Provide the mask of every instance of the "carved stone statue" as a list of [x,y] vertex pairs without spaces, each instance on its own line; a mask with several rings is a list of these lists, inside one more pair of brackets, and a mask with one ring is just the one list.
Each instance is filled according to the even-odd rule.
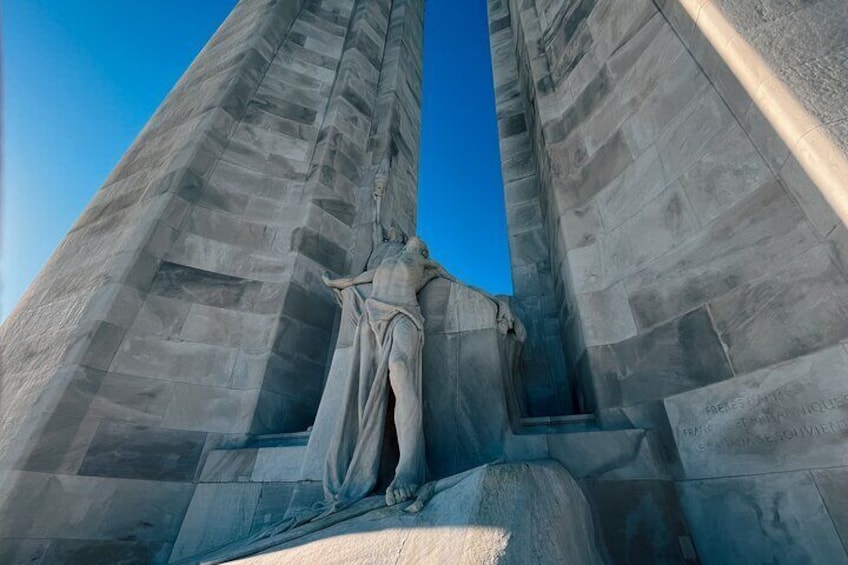
[[[419,237],[413,237],[400,248],[400,234],[391,234],[378,266],[355,277],[332,279],[325,273],[323,282],[338,292],[344,309],[354,315],[356,327],[350,364],[339,415],[327,455],[324,476],[325,495],[332,508],[339,510],[366,496],[377,483],[390,386],[396,398],[394,421],[398,438],[399,458],[394,477],[386,492],[386,504],[392,505],[412,498],[426,479],[425,449],[422,418],[422,352],[424,340],[424,321],[416,294],[433,278],[442,277],[457,282],[440,264],[430,258],[427,246]],[[504,333],[513,327],[514,320],[508,306],[485,292],[475,288],[498,304],[498,326]],[[362,286],[372,284],[370,295],[365,296]]]

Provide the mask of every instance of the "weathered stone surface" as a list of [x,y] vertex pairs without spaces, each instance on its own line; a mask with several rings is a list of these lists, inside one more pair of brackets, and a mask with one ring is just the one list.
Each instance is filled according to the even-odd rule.
[[812,471],[813,478],[820,494],[827,508],[828,513],[844,546],[848,529],[848,505],[846,483],[848,479],[848,469],[842,468],[825,469]]
[[200,477],[200,482],[247,482],[251,481],[258,450],[254,449],[231,449],[229,450],[213,450],[207,455]]
[[842,448],[844,435],[848,429],[848,388],[845,375],[848,364],[848,353],[842,345],[838,346],[776,366],[666,399],[666,408],[687,478],[717,477],[848,465],[848,456]]
[[127,541],[100,541],[59,539],[51,542],[49,549],[39,563],[41,565],[88,565],[98,563],[113,563],[117,564],[130,563],[145,563],[153,565],[164,565],[168,560],[168,556],[171,551],[171,544],[149,542]]
[[262,488],[261,484],[199,484],[196,489],[184,521],[185,526],[181,529],[171,556],[171,561],[178,561],[218,547],[249,533]]
[[818,246],[788,262],[766,279],[749,282],[713,303],[710,307],[716,326],[727,348],[730,359],[739,374],[810,353],[848,338],[848,281],[832,260],[826,246]]
[[773,174],[759,155],[741,127],[737,125],[725,134],[716,148],[704,156],[680,177],[681,183],[701,225],[706,225],[763,185]]
[[[395,508],[378,509],[310,534],[251,557],[238,558],[239,550],[229,552],[228,562],[250,564],[277,563],[281,561],[312,562],[418,563],[424,557],[435,562],[472,562],[525,563],[529,554],[538,563],[601,563],[595,544],[590,510],[578,485],[561,466],[553,462],[539,462],[532,464],[509,464],[482,468],[433,498],[419,514],[406,514]],[[526,515],[537,516],[536,520],[528,523]],[[524,512],[514,512],[520,506]]]
[[733,374],[717,335],[705,310],[700,309],[645,333],[613,345],[591,347],[587,349],[592,373],[592,381],[597,407],[628,405],[660,398],[730,378]]
[[3,540],[2,548],[0,546],[0,562],[13,564],[15,563],[42,564],[44,556],[48,550],[49,540],[8,540]]
[[609,563],[693,563],[698,562],[688,538],[689,532],[678,502],[674,486],[671,481],[653,480],[627,481],[621,480],[591,480],[586,483],[585,490],[593,512],[598,533]]
[[[194,490],[193,484],[183,483],[16,472],[4,488],[5,507],[0,516],[0,525],[6,537],[16,539],[36,538],[41,539],[59,538],[112,540],[127,539],[156,542],[170,542],[175,539]],[[27,511],[9,512],[17,507]]]
[[292,496],[296,488],[296,483],[284,482],[280,483],[271,482],[267,483],[263,483],[260,495],[254,515],[251,527],[251,532],[256,532],[275,525],[281,523],[285,518],[289,509]]
[[182,382],[215,385],[226,385],[230,377],[236,354],[236,349],[197,343],[164,340],[153,337],[145,337],[129,335],[120,347],[110,368],[114,372],[143,377],[162,378]]
[[547,447],[551,458],[558,460],[577,479],[655,479],[668,477],[660,447],[653,436],[644,430],[622,430],[620,431],[600,431],[573,433],[547,434]]
[[113,477],[174,481],[189,481],[193,479],[205,439],[205,434],[193,432],[153,428],[129,424],[102,422],[99,427],[87,451],[80,470],[80,474],[90,476]]
[[586,346],[594,346],[618,343],[636,335],[637,330],[628,299],[626,289],[621,282],[608,288],[590,293],[577,295],[577,308],[583,324],[583,338]]
[[148,425],[155,425],[161,422],[171,398],[173,392],[174,384],[167,381],[137,377],[115,373],[109,373],[104,378],[90,407],[88,414],[89,418],[105,420],[119,420]]
[[226,388],[185,384],[175,384],[173,396],[163,419],[163,426],[176,429],[228,433],[245,433],[251,430],[260,392],[255,390],[233,390]]
[[816,244],[815,236],[778,182],[772,181],[761,187],[722,218],[714,222],[671,253],[661,258],[626,280],[638,326],[645,329],[725,294],[744,282],[753,280],[775,269],[785,258],[794,256]]
[[293,481],[298,480],[307,446],[281,446],[283,447],[262,448],[258,450],[251,478],[255,482],[270,482]]
[[680,484],[681,502],[701,560],[708,563],[771,562],[776,563],[847,563],[848,559],[810,473],[797,472],[697,481],[686,481]]

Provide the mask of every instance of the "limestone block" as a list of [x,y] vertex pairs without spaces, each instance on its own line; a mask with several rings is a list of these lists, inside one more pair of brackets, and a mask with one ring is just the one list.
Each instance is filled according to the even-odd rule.
[[577,294],[583,294],[601,291],[613,285],[619,278],[619,266],[612,262],[605,254],[605,242],[602,237],[598,242],[567,251],[567,265],[569,273],[569,279],[574,287],[570,290]]
[[348,366],[349,359],[352,354],[350,347],[335,350],[311,433],[305,456],[301,478],[305,480],[311,480],[318,481],[322,480],[327,446],[331,439],[336,421],[337,413],[334,407],[338,406],[343,396],[345,374],[343,367]]
[[820,190],[812,181],[793,155],[789,156],[780,171],[780,177],[789,191],[793,196],[813,226],[818,236],[824,238],[833,232],[834,228],[841,225],[841,221],[825,198]]
[[260,495],[262,484],[201,484],[197,486],[184,520],[184,526],[177,537],[171,556],[171,562],[182,560],[202,552],[217,548],[231,540],[244,536],[249,533]]
[[249,349],[257,349],[269,346],[275,320],[271,317],[193,304],[180,332],[180,338],[189,341],[229,347],[235,347],[242,346]]
[[255,482],[274,482],[295,481],[299,480],[299,476],[306,450],[306,446],[283,446],[277,447],[260,448],[256,455],[256,459],[250,479]]
[[599,2],[597,6],[588,17],[587,22],[595,42],[597,55],[604,59],[608,57],[626,42],[626,38],[630,38],[649,20],[657,13],[657,9],[651,1],[645,0],[637,0],[624,5],[618,5],[614,2]]
[[16,472],[3,495],[9,508],[26,509],[26,512],[0,514],[0,530],[8,537],[21,539],[34,538],[98,539],[103,540],[133,539],[138,541],[169,542],[175,540],[194,488],[190,483],[151,481],[20,472]]
[[776,563],[827,563],[840,564],[848,562],[848,558],[809,472],[796,472],[732,478],[682,482],[679,487],[681,502],[701,560],[708,563],[767,562]]
[[[319,372],[323,374],[323,367],[330,344],[331,334],[326,330],[309,325],[289,316],[282,316],[275,329],[276,336],[274,339],[273,348],[282,358],[290,358],[296,355],[319,366]],[[307,374],[311,375],[313,371],[304,371],[304,378]],[[321,379],[323,375],[319,375],[317,379]]]
[[322,481],[304,481],[306,480],[295,483],[287,483],[293,485],[291,497],[285,515],[287,517],[295,516],[311,510],[316,503],[324,500],[324,493]]
[[660,158],[655,146],[650,146],[608,186],[597,196],[597,205],[604,227],[610,231],[622,224],[625,220],[637,213],[649,202],[663,191],[667,185]]
[[[508,415],[506,411],[506,380],[512,376],[508,357],[510,348],[516,345],[492,328],[463,335],[458,342],[458,355],[452,372],[456,375],[457,397],[455,406],[435,406],[429,420],[439,419],[439,415],[451,409],[456,415],[456,427],[452,436],[434,436],[433,440],[455,445],[455,460],[449,465],[439,465],[445,474],[452,474],[502,457],[504,438],[508,428]],[[435,373],[425,370],[424,379]],[[429,381],[436,386],[435,378],[431,376]],[[427,426],[425,422],[425,438],[427,435]]]
[[229,276],[173,263],[163,262],[153,282],[150,293],[154,295],[217,307],[250,311],[255,311],[261,295],[266,285],[258,281]]
[[644,430],[622,430],[620,431],[598,431],[571,433],[547,434],[547,441],[550,457],[559,461],[575,478],[628,480],[639,479],[663,479],[668,477],[659,447],[652,435]]
[[296,487],[295,483],[286,482],[280,483],[270,482],[263,484],[251,527],[251,532],[256,532],[275,525],[281,523],[285,518],[291,502],[292,495]]
[[307,397],[300,391],[296,394],[280,394],[267,390],[261,390],[259,395],[251,426],[251,433],[261,434],[278,433],[290,433],[304,431],[314,420],[318,395]]
[[248,222],[236,216],[222,213],[198,206],[193,208],[183,229],[199,236],[218,240],[245,248],[258,250],[269,249],[277,232],[275,227],[260,222]]
[[543,262],[549,260],[549,253],[547,239],[544,229],[540,228],[527,231],[515,234],[509,234],[508,238],[510,249],[510,257],[513,265],[518,266]]
[[43,559],[47,551],[51,540],[39,540],[35,539],[31,540],[18,540],[4,539],[2,545],[0,545],[0,562],[13,564],[20,563],[40,564],[44,563]]
[[224,385],[229,381],[236,354],[236,349],[196,343],[163,340],[153,337],[129,335],[120,346],[110,367],[110,371],[138,376],[156,378],[165,378],[185,382]]
[[686,522],[678,502],[673,482],[664,480],[591,480],[585,482],[584,490],[592,508],[599,537],[606,552],[608,563],[698,563],[698,557],[692,549]]
[[67,341],[67,347],[62,357],[62,363],[66,365],[79,365],[96,369],[104,370],[108,369],[122,340],[126,334],[126,329],[106,322],[93,321],[78,326],[71,332]]
[[657,78],[657,84],[639,108],[622,126],[622,131],[633,154],[638,156],[654,143],[679,114],[688,107],[691,100],[700,98],[709,84],[706,78],[692,59],[685,54],[675,59],[666,72]]
[[710,307],[717,328],[727,346],[729,356],[737,372],[743,373],[812,352],[836,343],[848,337],[848,281],[835,264],[825,246],[818,246],[791,260],[765,280],[750,282],[714,302]]
[[44,420],[42,429],[31,430],[37,434],[30,438],[30,444],[25,448],[22,460],[19,464],[22,468],[33,471],[50,472],[62,471],[72,473],[77,471],[96,427],[96,423],[85,420],[89,407],[104,378],[104,372],[82,367],[67,366],[53,374],[53,385],[47,394],[42,395],[38,403],[33,406],[33,410],[44,410],[50,416]]
[[152,379],[119,374],[115,373],[108,373],[104,378],[90,407],[88,414],[89,418],[109,420],[119,420],[148,425],[155,425],[161,422],[173,392],[173,383],[157,379]]
[[208,432],[235,433],[245,433],[251,431],[252,422],[260,391],[252,390],[234,390],[220,387],[186,384],[180,383],[175,386],[172,398],[163,418],[163,425],[170,428]]
[[583,207],[567,210],[560,215],[558,231],[566,249],[570,250],[594,243],[597,239],[598,234],[602,231],[600,216],[594,203],[590,203]]
[[703,156],[717,146],[721,138],[719,134],[726,132],[737,122],[722,100],[713,89],[706,89],[697,97],[691,101],[687,109],[683,111],[669,125],[666,131],[657,141],[659,151],[666,176],[669,181],[675,180]]
[[[280,352],[271,355],[267,362],[266,369],[266,375],[262,385],[263,390],[279,394],[289,395],[295,398],[300,398],[302,402],[313,403],[319,398],[322,390],[324,366],[315,361],[298,356],[298,348],[277,350]],[[314,344],[309,349],[317,348]],[[324,344],[328,343],[322,340]]]
[[844,432],[848,427],[848,387],[845,376],[848,365],[848,354],[841,344],[820,352],[769,368],[666,399],[666,408],[685,473],[688,478],[716,477],[848,465],[848,456],[842,448]]
[[452,284],[448,301],[445,319],[445,332],[466,332],[489,329],[497,326],[496,316],[497,308],[491,300],[478,292],[462,285]]
[[712,84],[737,119],[741,121],[753,104],[751,96],[721,56],[700,29],[696,27],[692,31],[689,41],[690,52]]
[[577,303],[585,346],[591,346],[603,345],[621,342],[636,335],[637,330],[628,299],[626,290],[621,282],[606,289],[591,293],[577,295]]
[[650,327],[727,293],[738,285],[769,273],[784,262],[786,258],[794,256],[813,246],[817,240],[800,212],[778,182],[771,181],[758,189],[715,222],[699,232],[688,241],[626,280],[626,285],[630,292],[634,315],[640,328]]
[[699,309],[688,314],[617,344],[587,348],[592,376],[592,385],[597,407],[624,406],[668,396],[729,378],[733,375],[717,335],[705,310]]
[[256,281],[283,282],[290,271],[293,258],[282,257],[268,253],[252,252],[244,248],[184,232],[164,258],[168,261],[234,277],[244,277]]
[[105,541],[58,539],[52,541],[42,560],[37,563],[41,565],[88,565],[96,563],[144,563],[154,565],[163,565],[168,562],[168,557],[172,547],[171,543],[128,541]]
[[166,339],[176,338],[181,330],[189,311],[190,304],[183,301],[149,294],[130,328],[130,334],[160,337]]
[[191,481],[194,475],[206,436],[201,433],[161,429],[121,423],[102,422],[92,440],[79,472],[81,475],[167,481]]
[[531,176],[515,180],[512,182],[504,184],[504,192],[505,202],[507,206],[513,205],[538,198],[539,192],[539,186],[536,176]]
[[240,390],[255,390],[261,388],[264,382],[269,361],[273,354],[267,350],[260,350],[244,349],[240,348],[237,354],[231,378],[227,386],[228,388]]
[[846,483],[848,476],[848,471],[845,467],[812,471],[813,478],[839,536],[845,546],[845,540],[848,533],[848,505]]
[[690,169],[681,176],[680,181],[701,225],[706,225],[743,200],[765,183],[774,175],[760,156],[743,130],[738,126],[734,126],[724,137],[722,143],[714,150],[703,157]]
[[632,154],[620,132],[613,136],[593,154],[587,163],[575,173],[571,173],[568,177],[556,179],[556,189],[562,196],[562,200],[566,208],[580,207],[616,178],[633,160]]
[[200,482],[247,482],[251,481],[258,450],[245,448],[241,449],[222,449],[209,452],[200,475]]
[[613,133],[644,103],[659,81],[679,57],[683,56],[685,50],[678,38],[660,15],[655,15],[611,57],[607,60],[606,67],[614,84],[614,93],[604,101],[604,105],[590,118],[585,127],[587,143],[590,152]]
[[634,272],[662,255],[666,254],[698,229],[697,220],[679,182],[674,182],[640,210],[607,235],[602,242],[604,256],[610,264],[615,266],[618,272],[615,280]]

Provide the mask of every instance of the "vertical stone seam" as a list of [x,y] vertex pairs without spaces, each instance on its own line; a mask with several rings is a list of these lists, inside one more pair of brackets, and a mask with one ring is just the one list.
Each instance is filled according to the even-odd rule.
[[808,470],[807,472],[810,476],[824,508],[828,518],[839,540],[843,547],[843,551],[846,553],[846,557],[848,557],[848,540],[844,539],[834,519],[831,511],[826,499],[822,493],[820,487],[812,470]]
[[733,376],[732,378],[738,376],[738,372],[735,367],[729,354],[729,347],[726,343],[716,324],[715,319],[711,311],[710,304],[705,302],[704,307],[712,328],[715,333],[723,351],[726,362],[727,362]]

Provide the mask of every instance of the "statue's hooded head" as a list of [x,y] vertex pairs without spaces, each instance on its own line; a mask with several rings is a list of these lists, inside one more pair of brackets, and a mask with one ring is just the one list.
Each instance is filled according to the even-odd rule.
[[407,242],[404,248],[404,251],[412,253],[420,253],[424,258],[429,258],[429,251],[427,246],[423,240],[416,236],[412,236]]
[[389,242],[405,244],[407,241],[407,237],[403,230],[399,227],[395,225],[392,225],[385,231],[384,240]]

